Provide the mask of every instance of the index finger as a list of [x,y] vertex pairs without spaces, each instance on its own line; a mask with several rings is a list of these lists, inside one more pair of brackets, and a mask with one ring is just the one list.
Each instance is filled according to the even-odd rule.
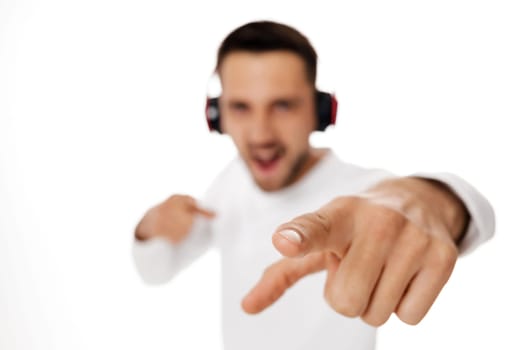
[[208,209],[203,208],[195,204],[193,205],[192,206],[192,210],[196,213],[204,216],[208,218],[212,218],[216,216],[215,212]]
[[264,310],[275,302],[293,285],[304,276],[323,270],[326,265],[326,256],[322,253],[318,253],[299,259],[289,259],[285,258],[268,267],[261,278],[245,297],[242,302],[242,307],[244,311],[250,314],[255,314]]

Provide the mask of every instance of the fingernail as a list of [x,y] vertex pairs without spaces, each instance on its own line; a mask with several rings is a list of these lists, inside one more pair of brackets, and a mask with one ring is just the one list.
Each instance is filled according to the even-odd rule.
[[279,234],[288,240],[294,243],[301,243],[302,241],[302,236],[297,232],[293,230],[287,229],[286,230],[280,231]]

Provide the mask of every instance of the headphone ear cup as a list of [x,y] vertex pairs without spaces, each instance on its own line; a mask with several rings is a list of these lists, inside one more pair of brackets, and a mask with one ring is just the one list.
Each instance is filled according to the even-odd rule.
[[337,113],[337,109],[338,103],[335,95],[320,91],[317,91],[316,94],[317,112],[318,120],[317,131],[323,131],[330,125],[335,125]]
[[220,129],[220,117],[219,102],[219,98],[207,98],[206,106],[205,109],[205,113],[207,122],[210,132],[215,131],[222,133]]

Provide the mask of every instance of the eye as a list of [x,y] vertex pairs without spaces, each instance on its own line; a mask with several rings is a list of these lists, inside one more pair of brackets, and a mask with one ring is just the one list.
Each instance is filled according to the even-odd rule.
[[230,102],[229,108],[232,112],[237,113],[244,113],[249,110],[247,104],[240,102],[232,102],[231,104]]
[[293,105],[290,101],[284,100],[278,100],[280,101],[276,101],[274,106],[277,111],[282,112],[287,112],[291,110],[293,106]]

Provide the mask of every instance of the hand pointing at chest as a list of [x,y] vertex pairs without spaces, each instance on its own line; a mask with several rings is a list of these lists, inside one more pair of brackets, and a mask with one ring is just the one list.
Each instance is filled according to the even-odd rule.
[[462,203],[450,190],[440,183],[414,178],[401,178],[383,182],[361,195],[338,197],[316,211],[298,217],[278,227],[273,236],[273,244],[285,258],[268,267],[259,281],[243,300],[242,305],[247,313],[259,313],[272,304],[292,285],[306,275],[327,269],[324,296],[329,305],[338,313],[351,317],[360,317],[370,325],[378,326],[386,322],[392,313],[396,313],[401,320],[409,324],[416,324],[424,317],[450,276],[458,256],[457,244],[469,220],[468,214]]

